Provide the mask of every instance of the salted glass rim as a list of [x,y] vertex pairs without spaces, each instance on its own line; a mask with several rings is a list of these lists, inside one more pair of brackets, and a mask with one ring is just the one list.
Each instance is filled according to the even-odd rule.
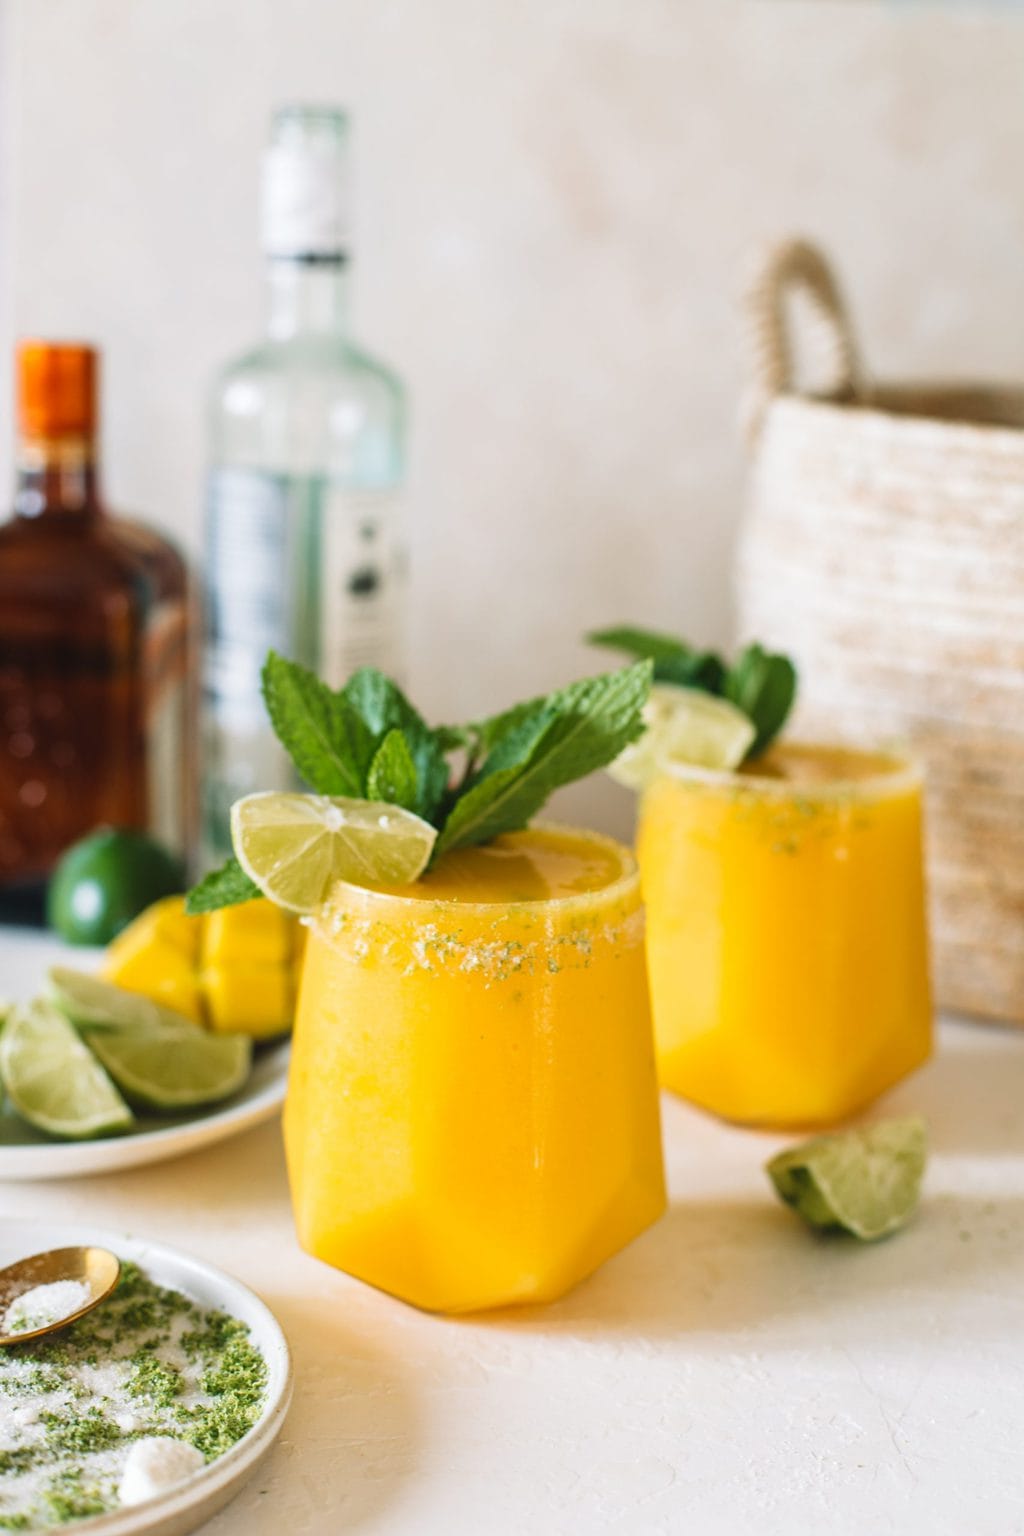
[[714,769],[678,762],[669,762],[662,766],[659,776],[702,785],[740,789],[761,796],[826,802],[838,798],[873,799],[899,790],[922,787],[924,777],[923,765],[912,753],[899,747],[869,747],[839,739],[827,741],[803,739],[787,739],[779,745],[787,749],[795,748],[798,753],[843,753],[853,757],[887,761],[888,766],[862,777],[842,777],[816,782],[805,782],[752,772]]
[[528,908],[563,913],[624,897],[640,885],[640,871],[634,852],[628,845],[609,835],[588,828],[538,820],[519,830],[563,834],[613,849],[619,860],[622,871],[606,885],[587,891],[554,897],[532,897],[486,901],[464,901],[454,897],[397,893],[373,889],[351,881],[337,880],[322,906],[306,920],[314,924],[320,921],[336,907],[342,893],[349,892],[362,901],[382,909],[391,906],[406,909],[435,909],[439,907],[470,913]]

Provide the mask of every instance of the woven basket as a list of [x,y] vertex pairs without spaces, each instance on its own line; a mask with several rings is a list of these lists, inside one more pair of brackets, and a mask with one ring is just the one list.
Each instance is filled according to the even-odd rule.
[[[929,859],[937,997],[948,1008],[1009,1020],[1024,1021],[1024,391],[969,386],[883,387],[867,384],[836,282],[819,252],[801,241],[771,249],[759,267],[747,298],[754,357],[754,386],[746,415],[754,459],[751,492],[737,565],[740,631],[793,654],[802,673],[796,725],[802,734],[875,742],[902,740],[922,759],[927,772]],[[788,298],[802,289],[829,372],[827,389],[813,395],[795,391]]]

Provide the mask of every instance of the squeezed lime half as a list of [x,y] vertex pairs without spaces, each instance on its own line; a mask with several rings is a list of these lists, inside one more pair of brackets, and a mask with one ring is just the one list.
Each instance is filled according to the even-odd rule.
[[817,1137],[785,1151],[770,1160],[765,1167],[780,1197],[810,1225],[821,1230],[843,1230],[864,1241],[875,1241],[897,1231],[909,1221],[917,1208],[927,1156],[927,1132],[924,1120],[917,1116],[881,1121],[864,1128]]

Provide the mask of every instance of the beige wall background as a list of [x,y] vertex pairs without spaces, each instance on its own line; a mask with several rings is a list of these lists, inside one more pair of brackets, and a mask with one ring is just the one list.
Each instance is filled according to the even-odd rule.
[[[1012,5],[871,0],[224,0],[5,0],[0,39],[4,189],[0,356],[21,332],[96,338],[105,350],[105,442],[110,502],[159,523],[195,551],[199,526],[204,392],[217,362],[252,339],[261,325],[261,270],[255,233],[258,162],[270,109],[286,98],[334,99],[351,107],[357,130],[357,332],[410,380],[415,412],[410,506],[415,554],[413,686],[432,713],[470,712],[596,666],[577,637],[590,625],[629,617],[721,642],[731,630],[729,569],[745,468],[735,425],[745,366],[735,301],[744,254],[768,236],[800,229],[835,253],[875,373],[1024,374],[1024,10]],[[627,810],[610,785],[577,790],[574,810],[620,826]]]

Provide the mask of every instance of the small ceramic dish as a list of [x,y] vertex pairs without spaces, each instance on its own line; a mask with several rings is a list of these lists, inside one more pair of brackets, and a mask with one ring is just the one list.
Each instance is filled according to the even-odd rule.
[[171,1247],[82,1224],[0,1221],[0,1267],[41,1250],[80,1244],[96,1244],[138,1264],[151,1278],[163,1285],[179,1290],[204,1307],[222,1310],[244,1322],[267,1364],[268,1376],[266,1399],[259,1421],[233,1447],[188,1480],[151,1501],[56,1528],[70,1536],[80,1531],[91,1536],[186,1536],[227,1504],[268,1454],[283,1425],[292,1393],[292,1364],[285,1336],[271,1312],[250,1289],[216,1268]]

